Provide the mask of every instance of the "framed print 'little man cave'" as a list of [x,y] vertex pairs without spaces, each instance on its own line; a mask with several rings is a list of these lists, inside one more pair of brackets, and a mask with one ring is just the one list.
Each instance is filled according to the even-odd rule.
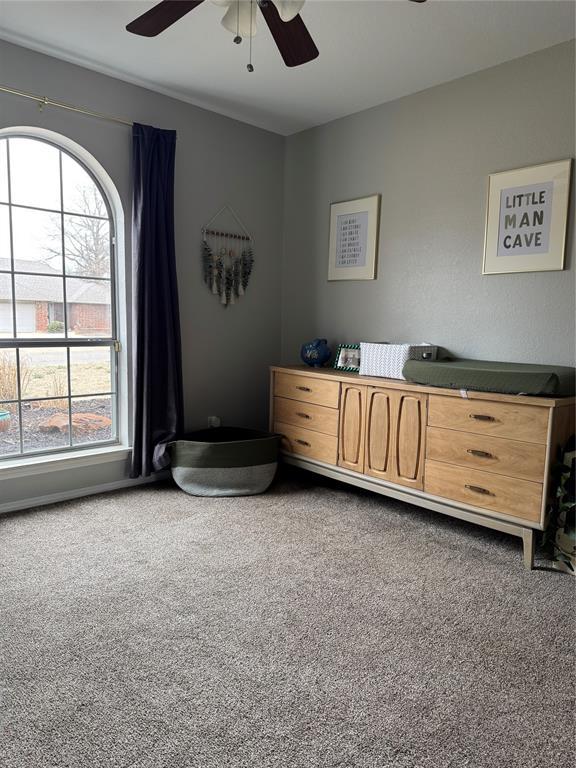
[[572,160],[564,160],[490,175],[489,179],[483,274],[562,270],[564,262],[570,182]]

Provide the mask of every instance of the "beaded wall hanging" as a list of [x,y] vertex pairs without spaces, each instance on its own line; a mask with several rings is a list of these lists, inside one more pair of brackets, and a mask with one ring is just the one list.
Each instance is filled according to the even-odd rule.
[[[227,307],[245,294],[254,265],[253,239],[231,207],[226,205],[214,216],[202,230],[202,257],[204,282],[213,294],[219,297],[220,304]],[[227,213],[233,218],[235,225],[242,231],[230,231],[231,227],[221,229],[216,226],[217,220]]]

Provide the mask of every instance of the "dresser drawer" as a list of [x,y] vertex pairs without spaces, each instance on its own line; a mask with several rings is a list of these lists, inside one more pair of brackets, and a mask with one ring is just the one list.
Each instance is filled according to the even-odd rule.
[[426,458],[432,460],[474,469],[484,470],[503,475],[542,483],[544,479],[546,446],[541,444],[524,442],[502,438],[457,431],[435,427],[428,427],[426,434]]
[[334,465],[337,463],[337,450],[338,444],[337,437],[328,435],[279,422],[274,422],[274,432],[282,435],[282,451],[303,456]]
[[545,444],[547,440],[549,409],[545,407],[461,398],[433,395],[429,396],[428,425],[462,431],[509,438],[520,441]]
[[335,436],[338,434],[338,421],[339,413],[337,409],[321,406],[280,397],[274,397],[274,419],[282,423],[293,425]]
[[541,514],[543,484],[503,476],[487,472],[455,466],[427,460],[425,466],[425,474],[424,489],[427,493],[533,522],[539,522]]
[[336,381],[331,381],[312,376],[308,376],[296,374],[277,373],[275,376],[274,391],[275,396],[317,404],[332,408],[338,408],[339,402],[340,384]]

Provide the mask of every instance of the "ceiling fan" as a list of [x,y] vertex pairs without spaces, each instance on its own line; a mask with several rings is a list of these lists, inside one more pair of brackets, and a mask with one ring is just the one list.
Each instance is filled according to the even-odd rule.
[[[316,58],[320,53],[299,13],[305,0],[216,0],[212,0],[218,5],[227,6],[228,10],[222,20],[223,26],[235,34],[234,42],[240,43],[243,36],[253,37],[256,27],[256,8],[258,6],[287,67],[299,66]],[[201,4],[205,0],[163,0],[126,26],[127,31],[141,36],[152,37],[159,34]],[[427,0],[410,0],[421,3]],[[251,63],[248,71],[254,71]]]

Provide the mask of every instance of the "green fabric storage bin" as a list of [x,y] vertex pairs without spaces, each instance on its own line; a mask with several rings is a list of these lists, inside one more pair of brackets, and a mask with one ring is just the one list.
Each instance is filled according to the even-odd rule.
[[236,427],[220,427],[191,433],[170,444],[172,476],[179,487],[187,493],[198,496],[229,496],[252,495],[264,492],[270,485],[276,472],[281,437],[274,434]]

